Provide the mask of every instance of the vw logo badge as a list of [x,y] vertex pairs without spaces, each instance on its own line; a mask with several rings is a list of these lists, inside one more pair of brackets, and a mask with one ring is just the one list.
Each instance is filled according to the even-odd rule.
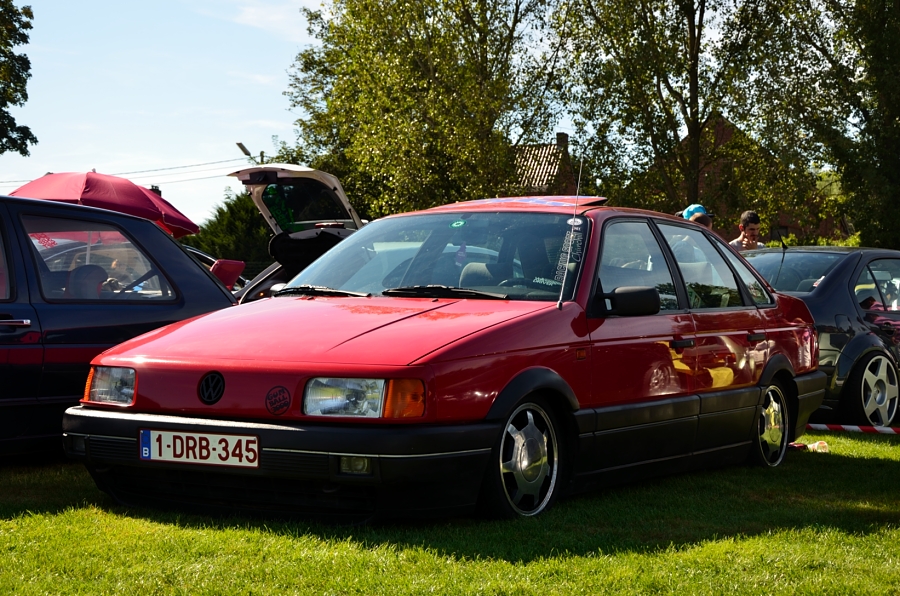
[[219,401],[224,394],[225,384],[223,376],[218,371],[213,371],[206,374],[201,380],[198,386],[198,398],[205,404],[212,405]]

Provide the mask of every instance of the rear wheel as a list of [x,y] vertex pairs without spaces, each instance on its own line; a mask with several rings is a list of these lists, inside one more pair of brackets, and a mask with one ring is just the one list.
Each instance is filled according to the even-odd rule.
[[788,445],[790,430],[789,420],[790,416],[784,391],[780,384],[776,381],[766,388],[764,399],[757,423],[756,435],[754,443],[753,458],[757,464],[767,467],[776,467],[783,461]]
[[560,470],[563,464],[563,457],[560,451],[560,429],[553,412],[543,399],[533,396],[521,402],[508,417],[499,438],[492,451],[491,459],[485,480],[483,498],[490,514],[500,517],[533,516],[549,508],[558,496],[561,484]]
[[857,424],[879,426],[888,426],[894,420],[900,399],[898,388],[897,371],[892,361],[882,353],[874,353],[863,359],[853,370],[845,387],[848,394],[845,404],[848,408],[851,419]]

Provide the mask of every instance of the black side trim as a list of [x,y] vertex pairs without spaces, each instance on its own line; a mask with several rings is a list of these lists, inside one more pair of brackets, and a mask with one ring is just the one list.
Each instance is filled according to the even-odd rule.
[[552,370],[544,368],[533,368],[524,371],[509,382],[499,394],[484,420],[490,421],[503,419],[521,398],[537,390],[546,389],[557,392],[565,396],[572,410],[576,411],[581,408],[574,392],[565,380]]
[[653,402],[644,402],[596,409],[596,431],[616,430],[639,425],[651,424],[659,422],[667,422],[700,414],[700,398],[696,395],[661,400]]

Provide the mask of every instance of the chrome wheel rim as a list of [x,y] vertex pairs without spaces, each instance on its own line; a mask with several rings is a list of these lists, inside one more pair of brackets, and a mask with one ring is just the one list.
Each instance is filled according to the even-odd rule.
[[892,362],[887,358],[881,355],[877,355],[867,364],[862,376],[860,391],[863,411],[868,421],[875,426],[886,426],[891,423],[897,411],[899,391],[896,371]]
[[762,457],[766,464],[772,466],[778,465],[784,457],[787,443],[788,431],[786,427],[787,417],[785,398],[780,388],[774,385],[767,388],[762,410],[759,419],[759,445]]
[[500,458],[499,463],[501,480],[507,501],[511,508],[520,515],[529,516],[538,514],[547,506],[554,491],[557,478],[558,456],[556,431],[547,413],[534,403],[520,405],[510,417],[504,430],[500,448]]

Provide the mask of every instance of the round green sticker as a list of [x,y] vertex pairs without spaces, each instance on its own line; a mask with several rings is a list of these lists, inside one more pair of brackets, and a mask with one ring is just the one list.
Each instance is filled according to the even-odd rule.
[[465,220],[457,220],[453,222],[450,225],[451,228],[458,228],[463,226],[467,223],[466,222]]

